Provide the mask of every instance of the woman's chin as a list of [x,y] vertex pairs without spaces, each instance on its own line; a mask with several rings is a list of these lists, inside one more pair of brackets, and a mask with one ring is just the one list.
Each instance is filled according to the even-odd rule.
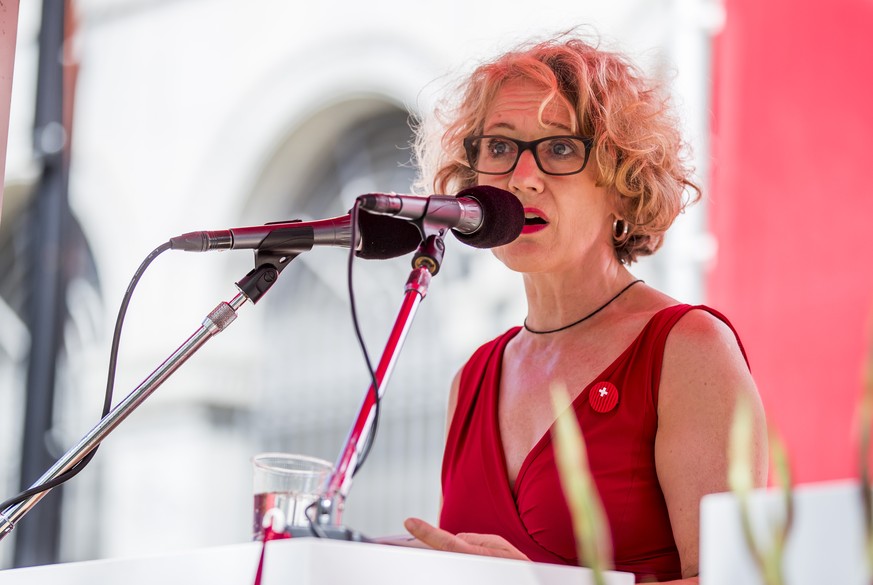
[[513,271],[522,273],[541,272],[546,268],[549,258],[543,247],[537,246],[524,245],[517,241],[510,244],[492,249],[492,252],[497,259],[509,269]]

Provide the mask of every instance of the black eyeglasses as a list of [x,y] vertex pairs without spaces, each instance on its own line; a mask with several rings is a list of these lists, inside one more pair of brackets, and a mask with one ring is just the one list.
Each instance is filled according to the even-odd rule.
[[527,150],[531,151],[540,170],[548,175],[571,175],[581,172],[586,166],[594,139],[589,137],[569,136],[551,136],[532,141],[523,141],[498,135],[470,136],[464,140],[468,163],[471,169],[479,173],[497,175],[509,173],[514,170],[522,153]]

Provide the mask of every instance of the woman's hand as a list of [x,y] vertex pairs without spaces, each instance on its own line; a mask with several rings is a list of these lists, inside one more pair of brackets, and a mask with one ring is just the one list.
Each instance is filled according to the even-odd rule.
[[445,551],[522,560],[529,560],[528,557],[500,536],[488,534],[460,533],[456,535],[433,526],[418,518],[408,518],[404,523],[405,528],[418,540],[434,549]]

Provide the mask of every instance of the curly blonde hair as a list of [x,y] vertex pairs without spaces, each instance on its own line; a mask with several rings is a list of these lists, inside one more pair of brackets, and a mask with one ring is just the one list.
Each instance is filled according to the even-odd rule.
[[666,231],[680,212],[701,197],[700,189],[692,179],[692,171],[685,158],[686,147],[665,93],[624,56],[603,50],[578,38],[563,36],[520,47],[479,66],[459,87],[460,101],[454,104],[445,101],[436,109],[434,119],[417,127],[416,152],[420,172],[418,189],[439,193],[452,193],[476,184],[477,174],[467,166],[462,139],[482,132],[486,115],[498,91],[507,83],[519,80],[531,81],[542,86],[547,93],[539,113],[553,100],[557,99],[569,107],[575,124],[574,132],[595,139],[590,163],[597,165],[597,183],[614,196],[618,215],[628,226],[628,234],[613,241],[617,258],[628,265],[640,256],[654,253],[661,245]]

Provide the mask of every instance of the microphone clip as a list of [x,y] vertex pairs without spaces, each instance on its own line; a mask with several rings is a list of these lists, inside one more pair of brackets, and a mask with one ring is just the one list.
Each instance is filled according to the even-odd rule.
[[254,249],[254,268],[247,273],[244,277],[235,283],[238,289],[255,305],[263,296],[276,282],[281,271],[302,252],[289,252],[281,253],[269,248]]
[[441,266],[445,251],[445,245],[443,239],[444,229],[440,233],[430,234],[424,239],[413,257],[412,264],[413,268],[420,268],[424,267],[432,275],[436,275]]

